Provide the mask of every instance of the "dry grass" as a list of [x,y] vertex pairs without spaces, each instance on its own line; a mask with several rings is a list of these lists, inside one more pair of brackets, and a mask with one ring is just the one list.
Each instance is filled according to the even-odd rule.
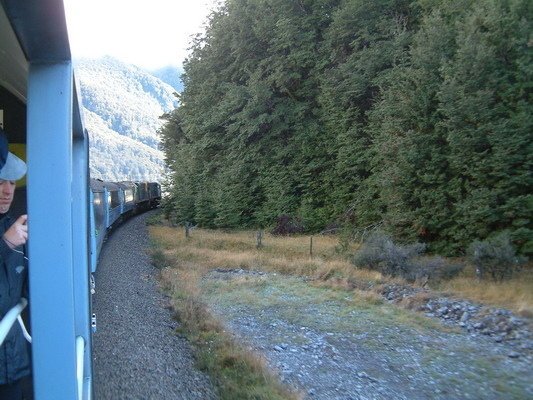
[[153,239],[160,243],[166,249],[172,249],[176,258],[187,260],[200,264],[203,269],[224,268],[233,269],[238,268],[259,270],[310,277],[323,280],[334,278],[352,279],[377,281],[383,279],[379,273],[362,269],[357,269],[342,255],[337,252],[338,238],[329,236],[317,236],[313,238],[313,256],[310,255],[310,237],[306,236],[289,237],[278,237],[267,234],[264,235],[261,249],[256,248],[255,232],[249,231],[242,231],[232,233],[199,229],[194,230],[190,238],[186,238],[182,230],[174,228],[158,226],[151,226],[150,232]]
[[440,290],[450,293],[456,296],[474,300],[481,303],[495,306],[508,308],[523,316],[529,317],[533,317],[533,268],[530,266],[517,274],[512,279],[501,282],[494,282],[489,280],[479,281],[475,278],[472,269],[468,269],[465,273],[458,277],[449,281],[441,283],[437,288]]
[[[375,287],[381,283],[395,283],[378,272],[355,268],[347,258],[338,252],[338,239],[334,236],[313,236],[313,257],[310,256],[310,236],[280,237],[265,234],[263,238],[263,249],[256,249],[256,233],[252,231],[228,232],[198,229],[193,230],[190,238],[185,238],[184,229],[159,226],[151,226],[151,236],[178,260],[185,260],[198,269],[208,270],[215,268],[224,268],[233,269],[238,268],[268,271],[309,277],[332,286],[346,289]],[[524,316],[533,316],[533,268],[531,265],[510,280],[500,283],[488,281],[477,282],[471,269],[467,269],[461,276],[438,285],[434,289],[447,292],[451,295],[491,305],[508,308]]]

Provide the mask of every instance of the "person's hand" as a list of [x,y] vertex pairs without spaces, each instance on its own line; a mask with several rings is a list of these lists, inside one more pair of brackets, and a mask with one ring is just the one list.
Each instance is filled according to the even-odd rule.
[[2,237],[9,247],[13,249],[17,247],[26,243],[28,236],[27,215],[21,215],[10,228],[6,231]]

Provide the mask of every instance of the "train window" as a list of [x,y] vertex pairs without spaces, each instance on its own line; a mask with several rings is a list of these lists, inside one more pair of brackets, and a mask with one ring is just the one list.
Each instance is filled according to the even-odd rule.
[[105,223],[103,222],[105,217],[104,212],[104,200],[103,198],[104,194],[100,192],[96,192],[95,194],[94,192],[94,200],[93,205],[94,203],[95,223],[96,227],[100,227]]
[[111,197],[111,208],[114,208],[120,205],[120,196],[119,191],[112,191],[111,193],[110,191]]
[[125,190],[125,201],[126,203],[133,202],[134,198],[134,194],[132,189],[129,189]]

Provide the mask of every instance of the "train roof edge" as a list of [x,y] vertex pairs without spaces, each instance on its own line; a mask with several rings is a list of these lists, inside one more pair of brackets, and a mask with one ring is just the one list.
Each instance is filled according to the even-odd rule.
[[62,61],[71,61],[71,55],[69,42],[63,0],[0,0],[0,1],[21,46],[27,60],[36,63],[44,63]]

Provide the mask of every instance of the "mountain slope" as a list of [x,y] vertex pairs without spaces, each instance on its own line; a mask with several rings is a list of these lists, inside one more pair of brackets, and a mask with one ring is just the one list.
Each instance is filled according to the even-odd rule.
[[76,75],[79,80],[86,125],[90,138],[90,165],[92,177],[107,180],[161,180],[164,166],[163,153],[158,150],[159,136],[157,132],[163,122],[159,117],[178,106],[174,88],[136,66],[125,64],[110,57],[105,57],[100,59],[81,59],[76,61]]
[[183,89],[183,83],[181,79],[182,70],[176,67],[172,66],[168,66],[152,71],[150,71],[152,75],[158,78],[171,86],[179,93],[181,93]]
[[133,180],[161,181],[164,168],[164,156],[162,152],[111,130],[100,116],[90,111],[84,110],[85,123],[90,133],[90,169],[92,178],[112,181]]

